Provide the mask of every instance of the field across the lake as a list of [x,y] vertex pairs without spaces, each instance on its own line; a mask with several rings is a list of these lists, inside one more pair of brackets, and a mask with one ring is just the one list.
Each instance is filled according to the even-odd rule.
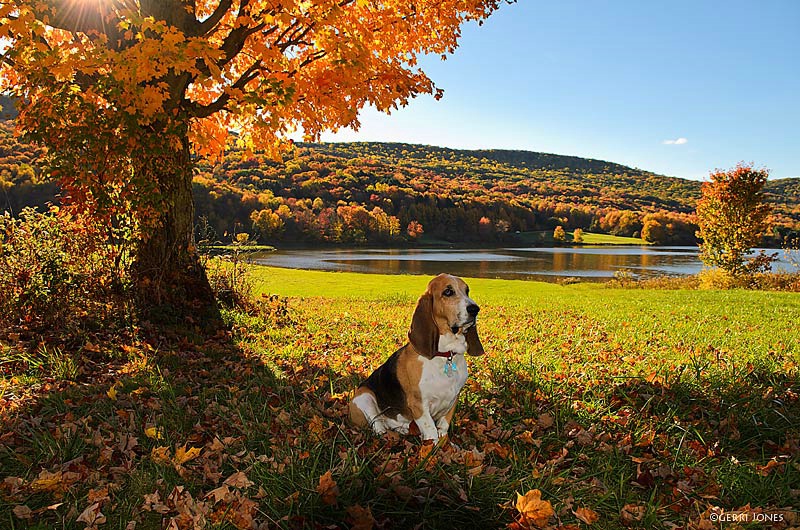
[[[583,240],[580,244],[587,245],[634,245],[647,246],[653,244],[645,240],[637,237],[627,237],[601,233],[583,232],[582,236]],[[523,244],[529,244],[533,246],[551,245],[559,243],[553,239],[553,231],[548,231],[521,232],[517,236]],[[566,240],[560,243],[566,245],[573,245],[578,244],[573,241],[574,236],[574,232],[570,231],[566,233]]]
[[[770,292],[623,290],[592,284],[561,285],[508,280],[468,279],[472,297],[482,306],[478,326],[487,355],[469,359],[470,377],[459,402],[449,444],[433,449],[415,437],[378,436],[351,428],[346,422],[347,393],[405,341],[416,298],[423,292],[430,277],[370,275],[254,267],[251,272],[262,307],[258,314],[224,310],[233,332],[206,341],[164,339],[159,346],[134,343],[118,349],[91,342],[83,347],[89,360],[76,371],[45,379],[30,371],[4,380],[0,395],[8,404],[0,432],[0,527],[81,527],[99,513],[106,522],[99,528],[159,528],[173,521],[178,529],[201,523],[213,528],[475,528],[526,527],[534,521],[557,527],[623,528],[710,528],[719,510],[769,514],[780,528],[797,524],[800,484],[799,294]],[[58,354],[43,352],[42,366],[62,366]],[[519,502],[516,494],[540,491]],[[80,381],[93,369],[91,384]],[[518,508],[530,511],[521,521]]]

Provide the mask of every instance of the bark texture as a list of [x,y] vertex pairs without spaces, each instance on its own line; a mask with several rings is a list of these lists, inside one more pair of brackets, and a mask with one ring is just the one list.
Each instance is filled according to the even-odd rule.
[[183,134],[179,145],[172,149],[161,149],[157,152],[144,155],[140,167],[140,171],[146,171],[156,184],[155,222],[151,222],[144,231],[137,252],[134,267],[135,279],[139,297],[143,307],[169,308],[176,317],[213,318],[218,317],[214,295],[194,245],[194,204],[192,194],[192,180],[193,166],[190,154],[188,137]]

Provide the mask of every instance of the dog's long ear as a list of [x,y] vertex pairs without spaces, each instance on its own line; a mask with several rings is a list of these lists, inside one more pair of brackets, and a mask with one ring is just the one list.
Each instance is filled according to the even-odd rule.
[[477,356],[484,355],[485,351],[480,340],[477,330],[477,323],[468,329],[465,335],[467,343],[467,353],[472,356]]
[[433,297],[431,293],[427,292],[419,298],[415,311],[413,314],[410,330],[408,334],[409,340],[415,349],[421,354],[428,357],[432,357],[438,348],[438,331],[433,318]]

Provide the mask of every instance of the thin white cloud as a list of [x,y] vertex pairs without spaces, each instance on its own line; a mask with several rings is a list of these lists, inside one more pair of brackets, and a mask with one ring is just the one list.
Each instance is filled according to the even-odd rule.
[[683,137],[678,137],[680,138],[670,140],[666,140],[662,142],[665,145],[683,145],[687,143],[688,143],[688,139],[687,139]]

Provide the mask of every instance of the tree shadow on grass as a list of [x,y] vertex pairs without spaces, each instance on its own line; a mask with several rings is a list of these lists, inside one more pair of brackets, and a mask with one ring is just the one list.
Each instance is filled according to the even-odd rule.
[[[535,444],[528,444],[530,462],[543,475],[542,489],[554,496],[579,498],[582,488],[597,505],[622,514],[625,504],[644,506],[652,525],[685,523],[687,519],[708,521],[708,508],[720,507],[730,511],[747,506],[767,511],[796,506],[800,484],[800,404],[796,372],[778,373],[765,365],[734,370],[705,371],[691,374],[679,370],[667,377],[596,377],[543,371],[527,378],[517,373],[498,374],[488,398],[477,409],[506,409],[504,424],[512,430],[522,421],[533,434],[516,436],[514,451],[521,452],[520,439],[534,438]],[[537,411],[545,417],[524,419],[522,411]],[[645,525],[646,518],[634,522]],[[474,419],[484,422],[480,414]]]
[[516,493],[539,488],[556,510],[551,522],[577,525],[576,509],[589,506],[613,527],[630,516],[632,526],[657,527],[699,518],[711,505],[732,509],[749,504],[766,508],[791,505],[798,485],[796,425],[800,424],[796,378],[757,367],[743,374],[726,373],[647,378],[582,377],[578,374],[542,371],[532,375],[515,370],[474,373],[461,399],[450,439],[461,447],[433,449],[413,437],[377,436],[349,427],[346,422],[347,390],[353,389],[379,359],[349,358],[349,341],[333,346],[301,322],[274,324],[228,315],[233,330],[208,339],[163,335],[147,341],[118,345],[110,355],[106,344],[84,344],[78,378],[71,382],[49,382],[0,419],[0,517],[1,525],[80,528],[105,519],[105,527],[160,528],[174,523],[179,529],[198,526],[290,528],[345,527],[371,522],[378,527],[406,528],[499,527],[518,517],[509,505]]
[[[492,527],[502,516],[497,500],[504,478],[482,453],[443,448],[432,455],[417,439],[391,435],[381,438],[349,427],[346,422],[347,395],[332,392],[331,388],[355,388],[365,369],[334,368],[321,353],[293,359],[275,357],[227,332],[211,339],[163,338],[115,347],[116,354],[108,354],[105,345],[84,344],[74,381],[57,381],[43,377],[40,387],[0,417],[0,527],[81,528],[94,525],[124,528],[133,520],[138,528],[161,528],[174,523],[179,529],[205,526],[232,527],[343,528],[369,521],[392,528],[470,526],[478,522]],[[330,471],[335,484],[326,490],[320,478]],[[285,330],[288,338],[294,331],[291,326]],[[491,473],[482,474],[484,464]]]

